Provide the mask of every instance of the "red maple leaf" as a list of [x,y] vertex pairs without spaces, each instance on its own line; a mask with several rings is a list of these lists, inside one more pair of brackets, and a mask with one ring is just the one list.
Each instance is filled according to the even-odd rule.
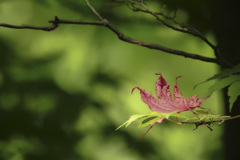
[[[156,92],[158,100],[154,97],[152,95],[150,92],[147,92],[139,87],[133,87],[132,92],[136,89],[140,90],[141,98],[144,103],[148,105],[151,110],[154,111],[161,113],[167,113],[176,112],[178,113],[189,110],[193,112],[194,114],[196,113],[192,110],[195,109],[193,108],[200,107],[202,102],[208,97],[201,99],[197,98],[197,95],[193,95],[193,96],[187,99],[182,95],[178,87],[177,83],[177,79],[181,77],[182,76],[177,77],[176,80],[174,87],[173,98],[169,88],[169,82],[168,84],[160,73],[156,73],[156,75],[160,75],[160,76],[156,83]],[[161,123],[167,119],[164,117],[159,120],[151,124],[150,128],[147,131],[143,136],[152,128],[154,124],[159,123]]]

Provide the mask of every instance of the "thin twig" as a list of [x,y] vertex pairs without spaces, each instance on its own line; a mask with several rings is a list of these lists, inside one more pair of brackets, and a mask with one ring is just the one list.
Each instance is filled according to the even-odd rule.
[[[225,67],[232,67],[233,65],[228,62],[222,57],[220,55],[219,50],[217,45],[215,45],[208,40],[200,31],[195,28],[185,25],[176,21],[175,19],[177,10],[174,11],[174,13],[173,17],[166,16],[164,13],[154,12],[149,9],[144,3],[144,0],[141,0],[141,2],[132,0],[128,0],[129,3],[131,4],[132,8],[130,7],[133,11],[137,12],[138,11],[142,12],[147,13],[153,16],[160,22],[167,27],[179,32],[185,33],[199,38],[209,46],[212,48],[216,58],[220,63],[220,60],[222,65],[223,63]],[[178,28],[172,25],[167,23],[167,22],[163,20],[158,16],[161,16],[168,20],[172,21],[175,24],[181,27],[182,28]],[[134,6],[137,5],[138,5],[145,9],[142,9]]]
[[94,25],[103,26],[104,24],[103,22],[99,21],[77,21],[65,20],[59,19],[56,15],[54,20],[49,20],[49,23],[52,23],[52,26],[48,26],[44,27],[43,25],[43,27],[28,25],[13,25],[4,23],[0,23],[0,26],[7,28],[20,29],[26,29],[39,30],[48,31],[52,31],[59,27],[59,24],[68,24],[85,25]]
[[[196,117],[201,121],[197,123],[199,123],[203,124],[208,128],[209,128],[210,131],[213,131],[211,127],[204,121],[200,119],[198,115],[197,115],[195,111],[194,111],[190,108],[187,109],[190,110],[194,115],[195,113]],[[197,129],[198,125],[197,127],[197,124],[195,129]]]
[[[113,31],[119,38],[121,40],[126,42],[135,44],[146,47],[152,49],[160,50],[171,54],[185,56],[183,57],[188,58],[197,59],[203,61],[210,62],[225,66],[228,66],[228,64],[224,63],[216,58],[211,58],[198,55],[197,54],[184,52],[185,51],[176,50],[158,45],[154,44],[147,43],[142,41],[135,40],[131,38],[126,37],[123,33],[120,32],[114,27],[105,19],[100,16],[100,15],[89,2],[88,0],[85,0],[87,4],[87,5],[99,19],[103,21],[106,27]],[[128,1],[141,5],[150,13],[154,15],[158,19],[159,17],[149,10],[144,4],[144,0],[141,0],[141,2],[138,2],[130,0]],[[185,32],[190,34],[190,32],[176,28],[159,19],[160,21],[170,28],[181,31],[181,32]],[[208,42],[211,47],[215,48],[215,46],[208,41],[205,37],[202,37],[205,41],[207,44]],[[201,35],[198,36],[201,37]]]
[[102,20],[104,20],[102,17],[95,9],[89,2],[90,1],[86,0],[85,1],[87,5],[92,11],[99,19],[100,20],[104,21]]
[[[198,37],[204,41],[207,44],[216,52],[217,52],[217,47],[210,42],[207,38],[205,38],[201,32],[194,28],[191,28],[181,24],[175,21],[174,19],[164,15],[165,14],[162,14],[156,13],[152,11],[145,5],[143,0],[140,2],[135,1],[131,0],[128,1],[131,3],[136,4],[142,6],[145,10],[138,8],[137,11],[141,11],[142,12],[151,14],[153,16],[164,25],[167,27],[180,32],[185,33]],[[168,19],[171,19],[174,23],[179,25],[182,29],[175,27],[169,24],[165,21],[161,19],[158,15],[162,15],[164,17]],[[183,29],[186,28],[187,30]]]
[[[103,26],[107,28],[116,34],[120,40],[125,41],[125,42],[134,44],[148,48],[158,50],[175,55],[185,56],[183,57],[188,58],[204,61],[207,62],[215,63],[219,65],[225,66],[229,66],[228,64],[222,61],[221,61],[217,58],[211,58],[183,51],[169,48],[157,44],[153,44],[133,39],[126,36],[121,32],[118,30],[105,19],[99,14],[89,2],[90,1],[86,0],[87,5],[100,21],[92,21],[94,22],[88,21],[76,21],[66,20],[60,19],[56,16],[54,20],[50,20],[49,23],[53,23],[51,24],[53,25],[45,27],[47,26],[42,27],[27,25],[13,25],[4,23],[0,23],[0,27],[3,27],[17,29],[30,29],[35,30],[52,31],[58,28],[60,23],[61,24],[67,24],[86,25],[92,25]],[[140,2],[143,3],[143,1]]]
[[212,124],[213,123],[222,123],[228,120],[232,120],[235,119],[240,118],[240,115],[236,115],[238,116],[229,117],[217,120],[207,121],[194,122],[190,121],[182,121],[177,124],[183,125],[181,124],[195,124],[196,128],[194,128],[194,130],[198,128],[199,126],[207,124],[208,125]]

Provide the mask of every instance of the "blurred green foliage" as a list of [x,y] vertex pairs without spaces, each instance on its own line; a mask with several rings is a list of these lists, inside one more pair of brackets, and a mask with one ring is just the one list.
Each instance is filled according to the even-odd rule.
[[[218,70],[216,65],[175,56],[129,44],[120,41],[109,31],[102,27],[90,26],[61,25],[59,29],[51,32],[47,32],[28,30],[17,30],[6,28],[0,28],[0,128],[0,159],[9,160],[51,160],[55,159],[62,160],[76,160],[80,159],[87,160],[154,160],[161,159],[196,160],[221,159],[222,153],[222,127],[213,127],[214,131],[210,132],[204,126],[193,132],[191,126],[184,126],[180,127],[167,123],[156,125],[147,136],[142,139],[140,137],[147,128],[139,129],[129,127],[115,132],[116,128],[134,113],[145,113],[150,110],[141,100],[138,94],[131,95],[130,91],[133,87],[138,86],[154,93],[154,84],[157,78],[154,74],[161,72],[172,85],[174,81],[174,77],[183,76],[179,82],[180,89],[184,90],[183,95],[188,97],[194,94],[203,95],[208,87],[204,85],[199,89],[193,91],[193,86],[214,74]],[[118,29],[130,36],[142,40],[165,45],[169,47],[182,49],[208,56],[213,57],[211,50],[199,40],[167,29],[156,23],[152,17],[131,12],[128,8],[120,3],[114,6],[111,0],[102,2],[92,0],[93,5],[116,25]],[[82,0],[34,1],[29,0],[15,1],[0,1],[0,22],[14,24],[32,24],[42,26],[48,25],[47,21],[56,16],[64,19],[77,20],[94,20],[95,18]],[[221,112],[221,95],[216,93],[202,105],[218,113]],[[185,13],[183,17],[187,20],[189,15]],[[208,37],[212,38],[209,32]]]

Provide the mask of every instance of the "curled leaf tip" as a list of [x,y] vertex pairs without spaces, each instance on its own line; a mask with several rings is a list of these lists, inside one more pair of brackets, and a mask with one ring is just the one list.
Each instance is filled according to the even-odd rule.
[[[132,94],[135,89],[138,89],[140,92],[141,98],[144,103],[148,105],[149,109],[153,111],[149,114],[138,115],[134,115],[129,118],[129,120],[124,123],[117,128],[118,129],[125,125],[126,127],[134,121],[143,118],[145,119],[139,127],[143,127],[147,125],[150,125],[149,129],[141,136],[144,137],[153,126],[157,123],[162,123],[166,120],[170,120],[169,116],[179,118],[187,118],[179,114],[180,113],[187,110],[192,111],[195,115],[196,113],[192,110],[194,109],[201,106],[202,102],[209,97],[210,96],[208,96],[203,99],[200,99],[196,97],[199,95],[194,95],[189,98],[184,97],[181,93],[179,88],[177,84],[177,79],[183,76],[180,76],[176,77],[176,81],[174,85],[174,88],[173,95],[170,91],[169,87],[170,87],[169,83],[165,80],[161,73],[155,73],[156,75],[160,75],[156,83],[156,92],[157,98],[156,98],[149,92],[147,92],[143,89],[139,87],[134,87],[131,92]],[[210,126],[200,119],[203,124],[205,125],[211,130]],[[177,124],[181,125],[184,123],[180,122]]]
[[177,78],[176,76],[176,80],[179,78],[183,77],[182,76],[178,76]]
[[134,87],[131,92],[132,94],[133,92],[136,88],[140,90],[140,88],[138,87]]
[[[175,81],[173,96],[172,95],[169,88],[169,84],[163,77],[161,73],[155,73],[156,75],[160,75],[156,83],[156,90],[157,98],[153,97],[151,93],[144,90],[138,87],[133,88],[132,91],[136,88],[140,90],[140,93],[142,101],[149,106],[150,109],[159,113],[170,113],[174,112],[178,113],[189,110],[192,111],[192,109],[197,108],[195,107],[200,107],[202,102],[207,98],[201,99],[197,98],[197,95],[193,95],[192,97],[188,98],[184,97],[181,93],[179,88],[177,84],[177,79],[183,76],[180,76],[176,77],[176,83]],[[144,135],[153,127],[151,126],[148,130]],[[155,122],[158,123],[160,122]]]

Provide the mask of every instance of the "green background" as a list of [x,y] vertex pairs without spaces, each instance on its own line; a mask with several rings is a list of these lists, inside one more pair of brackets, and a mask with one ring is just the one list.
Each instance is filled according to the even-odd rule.
[[[205,83],[193,91],[193,86],[210,77],[218,71],[217,65],[172,55],[126,43],[121,41],[110,31],[104,27],[73,25],[62,25],[54,31],[50,32],[31,30],[18,30],[0,27],[0,152],[0,159],[8,160],[43,159],[73,160],[77,159],[90,160],[156,160],[160,159],[169,160],[199,160],[222,159],[222,126],[213,126],[213,133],[203,126],[193,132],[194,126],[190,125],[178,126],[168,122],[155,126],[144,138],[140,137],[148,128],[137,128],[138,123],[114,131],[117,127],[128,119],[130,115],[150,112],[149,108],[141,101],[140,94],[136,91],[131,95],[131,88],[138,86],[155,95],[155,83],[158,77],[154,73],[161,73],[172,87],[177,76],[183,76],[178,81],[179,88],[184,96],[189,97],[197,93],[201,99],[209,86]],[[173,31],[162,26],[152,16],[133,12],[123,5],[113,7],[107,2],[92,1],[93,5],[120,31],[136,39],[167,46],[176,49],[184,50],[210,57],[214,57],[212,50],[198,39],[190,36]],[[57,16],[62,19],[77,20],[97,20],[86,6],[84,1],[62,1],[40,2],[27,0],[13,1],[1,0],[0,5],[0,22],[19,25],[24,24],[43,26],[49,25],[47,22]],[[214,113],[222,114],[222,99],[220,93],[215,93],[205,101],[202,106],[211,109]],[[187,13],[179,10],[180,21],[187,22],[189,17]],[[210,31],[207,36],[210,40],[215,41]],[[151,6],[158,9],[153,2]]]

